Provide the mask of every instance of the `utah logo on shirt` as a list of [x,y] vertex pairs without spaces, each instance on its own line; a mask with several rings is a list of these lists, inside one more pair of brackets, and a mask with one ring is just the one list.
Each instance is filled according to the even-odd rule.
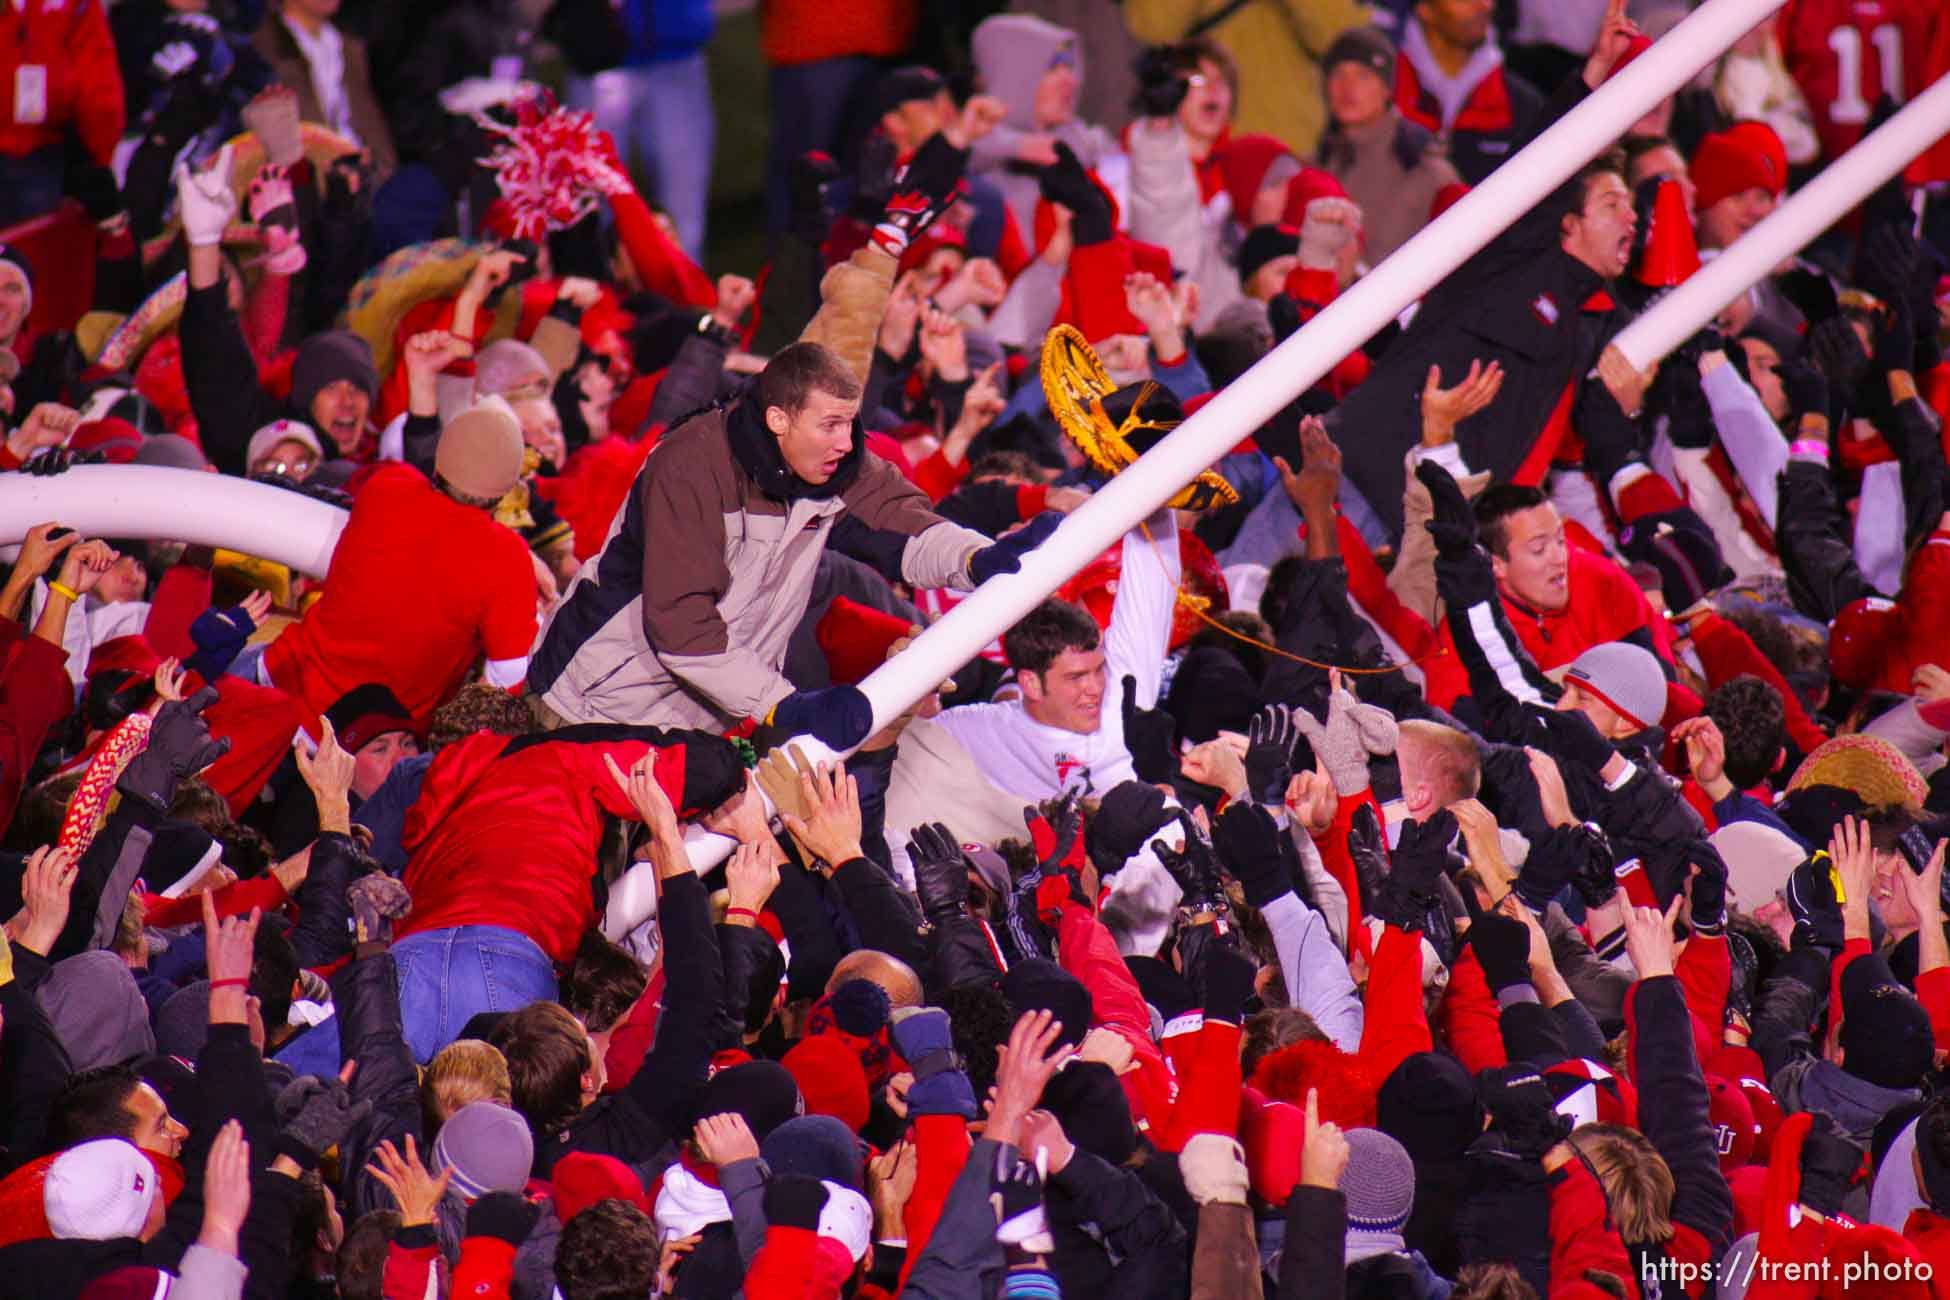
[[1534,314],[1547,325],[1556,326],[1560,317],[1560,311],[1554,298],[1549,292],[1541,293],[1530,305]]
[[1058,789],[1067,789],[1073,776],[1080,773],[1083,777],[1081,784],[1086,793],[1092,788],[1089,767],[1083,760],[1069,753],[1059,751],[1054,757]]

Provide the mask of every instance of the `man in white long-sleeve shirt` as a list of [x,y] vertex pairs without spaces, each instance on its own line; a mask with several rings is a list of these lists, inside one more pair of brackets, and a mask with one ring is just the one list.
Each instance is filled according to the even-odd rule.
[[1101,632],[1092,617],[1078,606],[1059,600],[1046,601],[1002,637],[1021,695],[1016,700],[946,709],[935,721],[966,749],[987,782],[1030,803],[1051,798],[1076,787],[1095,796],[1137,776],[1124,737],[1122,682],[1130,678],[1136,708],[1154,708],[1159,693],[1180,575],[1178,535],[1172,511],[1162,510],[1124,538],[1121,571],[1109,627]]

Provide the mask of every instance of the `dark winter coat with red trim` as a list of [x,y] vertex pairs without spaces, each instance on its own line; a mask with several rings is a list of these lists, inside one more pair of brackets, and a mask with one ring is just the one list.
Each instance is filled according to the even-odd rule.
[[414,909],[400,935],[467,925],[501,926],[530,936],[555,962],[567,962],[597,912],[593,883],[605,816],[636,820],[638,815],[606,769],[605,756],[624,771],[653,749],[658,782],[678,812],[713,808],[737,791],[743,770],[729,741],[702,732],[597,724],[517,738],[479,732],[441,751],[426,772],[419,799],[408,814],[402,843],[410,856],[403,878],[414,899]]
[[1540,91],[1499,65],[1472,89],[1462,109],[1445,132],[1442,107],[1436,96],[1422,85],[1413,59],[1401,56],[1396,63],[1395,104],[1405,121],[1420,126],[1444,141],[1449,159],[1466,184],[1477,185],[1516,150],[1545,106]]
[[[1430,366],[1439,366],[1445,384],[1457,383],[1474,360],[1500,361],[1507,377],[1496,401],[1457,428],[1457,444],[1471,469],[1492,471],[1496,481],[1538,482],[1549,463],[1548,451],[1532,464],[1532,450],[1564,433],[1575,386],[1593,367],[1606,342],[1630,319],[1630,312],[1612,301],[1599,274],[1562,250],[1557,202],[1547,199],[1468,260],[1426,296],[1412,323],[1329,419],[1344,450],[1346,472],[1396,536],[1401,527],[1405,453],[1420,442],[1420,394]],[[1587,90],[1575,77],[1553,99],[1537,125],[1540,131],[1581,101]]]

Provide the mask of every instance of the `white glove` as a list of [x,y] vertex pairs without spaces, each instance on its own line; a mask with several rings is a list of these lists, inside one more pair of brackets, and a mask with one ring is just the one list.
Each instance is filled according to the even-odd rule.
[[1305,210],[1298,252],[1301,266],[1311,269],[1334,269],[1341,253],[1363,228],[1360,207],[1348,198],[1322,197],[1310,201]]
[[226,145],[209,168],[195,172],[179,161],[175,175],[180,215],[189,244],[193,247],[204,247],[218,244],[238,208],[237,198],[229,187],[232,148]]

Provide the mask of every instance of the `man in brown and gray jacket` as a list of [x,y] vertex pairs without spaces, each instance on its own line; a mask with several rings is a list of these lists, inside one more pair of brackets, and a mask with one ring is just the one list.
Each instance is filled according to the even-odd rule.
[[937,135],[916,154],[870,243],[826,275],[821,308],[797,342],[776,355],[745,396],[687,419],[665,435],[648,459],[600,554],[585,563],[541,634],[529,667],[528,692],[541,703],[546,721],[605,722],[727,729],[750,717],[847,749],[865,738],[871,725],[871,705],[853,685],[797,693],[781,671],[788,640],[807,608],[818,563],[837,518],[848,513],[872,529],[904,537],[901,576],[915,587],[967,590],[996,574],[1008,572],[1061,521],[1052,513],[998,543],[936,516],[928,496],[882,458],[868,454],[859,420],[863,380],[901,251],[952,199],[966,154]]

